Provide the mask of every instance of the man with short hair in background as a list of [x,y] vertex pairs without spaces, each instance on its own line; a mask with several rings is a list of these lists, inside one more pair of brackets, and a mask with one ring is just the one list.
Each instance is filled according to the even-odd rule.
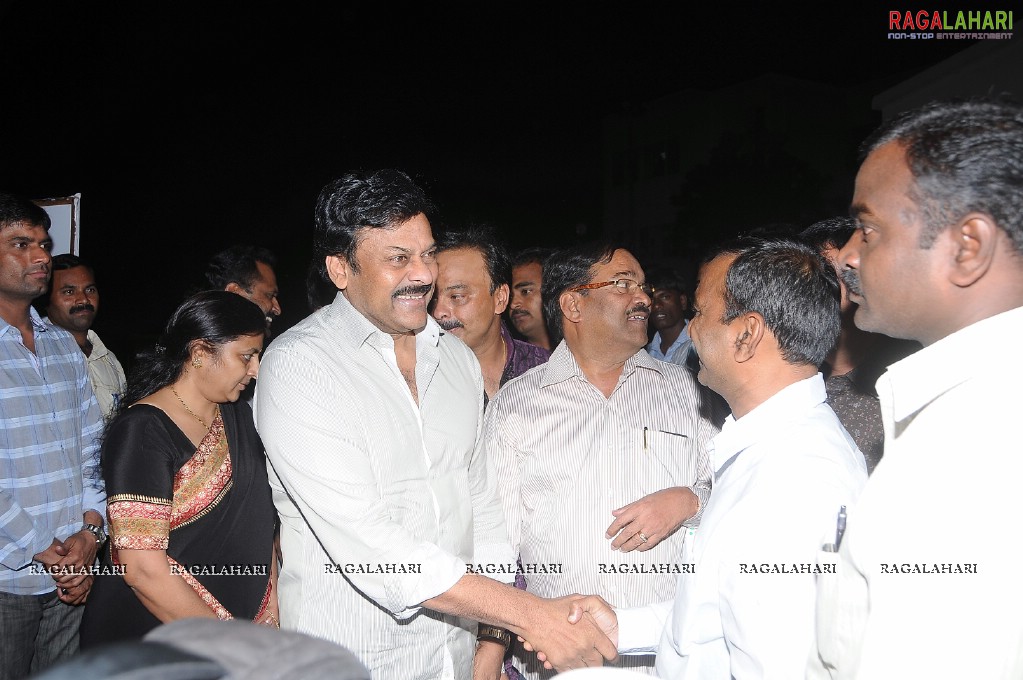
[[218,253],[209,261],[205,276],[212,289],[234,292],[250,300],[260,307],[266,317],[268,336],[274,319],[281,314],[277,278],[275,273],[276,259],[270,251],[264,248],[251,245],[235,245]]
[[550,251],[543,248],[527,248],[516,253],[512,259],[511,286],[509,308],[509,319],[516,332],[528,342],[549,351],[553,349],[543,313],[542,295],[543,263]]
[[93,268],[78,257],[71,254],[61,254],[52,258],[50,291],[36,300],[37,309],[47,315],[46,321],[70,332],[86,357],[90,380],[105,419],[109,420],[117,409],[126,388],[126,380],[124,371],[116,356],[105,345],[92,328],[99,306],[99,292]]
[[648,281],[651,288],[651,312],[650,325],[656,331],[647,347],[647,351],[656,359],[689,367],[688,361],[692,342],[687,331],[689,307],[689,297],[685,283],[678,272],[665,268],[655,268],[648,274]]
[[50,219],[43,209],[28,200],[0,192],[0,481],[0,679],[22,679],[76,653],[83,604],[94,579],[86,570],[94,564],[98,548],[104,540],[105,492],[100,472],[99,441],[104,421],[89,380],[85,357],[69,332],[43,322],[31,302],[46,291],[50,275],[52,241],[48,233]]
[[441,328],[453,334],[467,344],[480,362],[487,398],[492,399],[502,385],[526,371],[547,361],[550,353],[540,347],[513,338],[501,318],[508,305],[510,269],[507,253],[491,228],[473,227],[464,231],[446,233],[439,240],[437,258],[438,269],[437,290],[431,303],[431,312]]

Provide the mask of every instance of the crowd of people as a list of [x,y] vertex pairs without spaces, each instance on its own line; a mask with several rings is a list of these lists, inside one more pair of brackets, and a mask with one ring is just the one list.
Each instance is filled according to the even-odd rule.
[[[615,243],[509,252],[493,229],[482,226],[434,234],[435,207],[420,187],[398,169],[345,175],[322,188],[314,213],[314,260],[306,276],[310,315],[281,334],[271,330],[281,311],[273,253],[251,245],[233,246],[210,259],[203,288],[180,303],[154,347],[135,358],[129,376],[92,329],[100,303],[95,271],[76,255],[51,256],[48,215],[26,198],[0,196],[0,680],[52,674],[149,650],[148,664],[182,657],[161,647],[169,641],[226,669],[240,657],[212,653],[210,641],[268,652],[261,663],[289,678],[304,657],[308,675],[393,680],[533,680],[604,664],[609,677],[833,679],[1023,677],[1023,582],[1015,574],[1022,552],[1010,531],[1022,516],[1012,498],[1023,464],[1013,433],[1015,365],[1001,348],[1023,332],[1023,108],[1002,99],[933,103],[887,122],[865,142],[849,217],[829,216],[792,233],[754,229],[704,252],[694,281],[663,263],[644,263]],[[219,618],[177,629],[173,621]]]

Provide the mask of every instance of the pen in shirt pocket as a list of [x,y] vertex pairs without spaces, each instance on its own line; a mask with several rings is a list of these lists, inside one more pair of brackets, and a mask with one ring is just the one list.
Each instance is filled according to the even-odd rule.
[[649,451],[649,434],[652,432],[683,438],[688,438],[688,435],[662,430],[651,430],[648,426],[643,426],[643,445],[644,451]]
[[826,543],[821,549],[825,552],[832,552],[837,553],[841,544],[846,529],[847,515],[847,507],[843,504],[839,510],[836,523],[835,543]]

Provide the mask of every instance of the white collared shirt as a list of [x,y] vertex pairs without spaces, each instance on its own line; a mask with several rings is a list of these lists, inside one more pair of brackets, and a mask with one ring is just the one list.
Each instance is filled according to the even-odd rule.
[[977,322],[893,364],[877,383],[885,429],[885,453],[848,520],[848,530],[838,555],[837,576],[822,581],[816,646],[807,677],[874,680],[902,678],[1007,680],[1023,677],[1023,551],[1018,536],[1023,517],[1020,488],[1023,477],[1023,449],[1019,434],[1021,365],[1011,348],[1023,334],[1023,307]]
[[674,601],[619,612],[619,650],[637,653],[656,648],[659,677],[707,680],[788,679],[801,677],[812,639],[817,554],[828,537],[834,536],[838,508],[851,505],[867,478],[864,458],[827,403],[821,374],[789,385],[737,421],[729,416],[720,434],[709,444],[716,471],[714,489],[689,554],[696,572],[680,576]]
[[[279,588],[282,626],[333,641],[350,649],[380,680],[469,679],[475,643],[475,623],[422,609],[419,604],[450,589],[466,572],[467,562],[513,563],[494,482],[480,454],[483,386],[479,365],[471,351],[456,337],[443,333],[431,317],[416,338],[417,406],[395,364],[392,338],[374,327],[340,294],[335,301],[272,341],[263,359],[255,398],[257,427],[267,451],[271,484],[282,524],[281,540],[284,559]],[[503,574],[499,579],[511,583],[515,574]]]

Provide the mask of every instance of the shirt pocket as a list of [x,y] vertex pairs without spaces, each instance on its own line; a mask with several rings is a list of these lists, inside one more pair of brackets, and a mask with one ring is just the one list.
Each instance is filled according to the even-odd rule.
[[698,453],[695,449],[695,442],[686,434],[676,433],[645,427],[636,435],[638,452],[637,458],[642,462],[641,466],[643,473],[640,478],[640,486],[646,494],[675,486],[691,486],[695,483]]
[[819,572],[816,576],[815,625],[816,648],[811,649],[811,668],[821,666],[830,667],[837,655],[837,643],[839,636],[839,618],[842,614],[839,610],[839,583],[837,571],[838,553],[834,551],[834,544],[827,544],[816,551],[816,562]]

